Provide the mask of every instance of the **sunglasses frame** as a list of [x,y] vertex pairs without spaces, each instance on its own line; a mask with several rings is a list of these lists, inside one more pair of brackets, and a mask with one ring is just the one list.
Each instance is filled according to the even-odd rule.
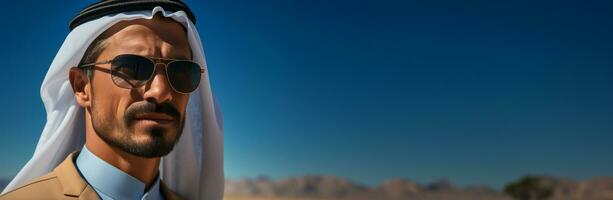
[[[130,84],[131,88],[127,88],[120,86],[113,80],[112,82],[118,87],[128,89],[132,89],[136,88],[141,87],[151,81],[155,74],[158,63],[163,65],[165,75],[169,84],[174,91],[181,94],[189,94],[197,90],[200,84],[201,80],[199,79],[197,85],[195,89],[189,92],[184,92],[178,91],[172,83],[167,71],[168,65],[174,62],[179,61],[185,61],[193,63],[197,65],[200,70],[200,74],[205,73],[205,69],[204,69],[197,63],[191,60],[175,59],[145,56],[133,54],[121,54],[116,56],[110,60],[99,62],[80,65],[77,68],[86,70],[90,69],[99,70],[103,72],[111,74],[111,76],[118,76],[123,79],[129,84]],[[154,68],[153,72],[150,74],[148,79],[141,85],[135,85],[131,84],[127,77],[122,77],[120,71],[113,69],[112,63],[120,56],[135,56],[145,58],[151,62]],[[102,68],[95,65],[100,65],[102,64],[111,64],[111,69]],[[155,62],[157,61],[169,61],[167,62]]]

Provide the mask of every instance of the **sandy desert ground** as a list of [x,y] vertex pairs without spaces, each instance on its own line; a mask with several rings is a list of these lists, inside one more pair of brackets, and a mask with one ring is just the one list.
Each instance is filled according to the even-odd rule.
[[226,196],[225,195],[224,200],[338,200],[340,199],[322,198],[308,198],[288,197],[258,197],[232,196]]

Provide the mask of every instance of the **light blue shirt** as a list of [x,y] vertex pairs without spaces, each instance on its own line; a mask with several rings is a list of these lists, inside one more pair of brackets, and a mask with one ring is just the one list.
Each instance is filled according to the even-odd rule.
[[102,200],[162,200],[164,199],[160,191],[160,178],[158,176],[153,185],[146,192],[144,183],[108,163],[98,157],[92,153],[84,146],[81,151],[76,160],[76,166],[82,176],[92,187]]

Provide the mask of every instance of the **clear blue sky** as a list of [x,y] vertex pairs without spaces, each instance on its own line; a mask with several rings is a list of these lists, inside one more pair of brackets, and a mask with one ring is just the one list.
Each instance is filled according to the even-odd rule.
[[[580,179],[613,174],[613,6],[611,1],[514,1],[493,3],[489,1],[328,1],[275,0],[271,1],[192,1],[188,1],[198,19],[197,26],[204,41],[213,88],[224,114],[226,175],[230,178],[269,176],[273,178],[310,174],[341,175],[361,183],[373,185],[391,177],[406,177],[424,184],[444,176],[457,185],[486,184],[499,187],[526,174],[547,174]],[[47,69],[68,32],[68,22],[82,8],[93,1],[70,1],[40,6],[40,1],[24,0],[0,8],[2,71],[0,81],[2,113],[0,117],[0,176],[12,177],[30,157],[46,120],[44,108],[39,96],[39,89]]]

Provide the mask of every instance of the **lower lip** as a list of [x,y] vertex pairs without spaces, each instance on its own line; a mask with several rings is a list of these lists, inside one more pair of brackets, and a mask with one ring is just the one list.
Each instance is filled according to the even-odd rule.
[[163,124],[161,125],[169,124],[173,122],[173,120],[154,119],[140,118],[142,119],[137,119],[138,122],[146,123]]

